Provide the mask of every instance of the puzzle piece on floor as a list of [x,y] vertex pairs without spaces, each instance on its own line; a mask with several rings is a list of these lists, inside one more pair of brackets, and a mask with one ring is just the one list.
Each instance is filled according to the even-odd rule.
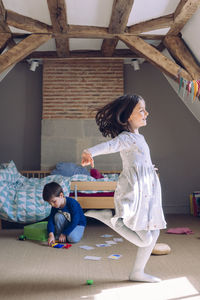
[[107,257],[111,259],[115,259],[115,260],[120,258],[121,257],[123,256],[119,254],[113,254],[109,256]]
[[94,261],[98,260],[97,261],[102,259],[100,258],[102,257],[92,256],[85,256],[84,259],[89,260],[96,260]]
[[105,235],[101,235],[101,237],[108,238],[108,237],[112,237],[114,235],[108,234],[103,234]]
[[112,239],[116,242],[123,242],[123,238],[114,238]]
[[109,244],[96,244],[97,247],[108,247],[112,245]]
[[90,246],[84,245],[80,246],[79,247],[86,250],[92,250],[96,248]]
[[112,240],[108,240],[110,241],[105,241],[105,243],[108,243],[106,244],[113,245],[118,243]]

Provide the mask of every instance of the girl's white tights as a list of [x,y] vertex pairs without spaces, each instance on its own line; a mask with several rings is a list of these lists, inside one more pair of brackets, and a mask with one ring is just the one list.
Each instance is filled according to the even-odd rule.
[[120,225],[114,228],[111,222],[112,214],[111,210],[88,210],[85,214],[85,216],[94,218],[99,220],[105,224],[129,241],[139,247],[137,252],[136,259],[133,269],[129,277],[131,281],[157,282],[161,280],[153,276],[144,273],[144,269],[154,247],[156,242],[159,235],[159,230],[147,231],[136,231],[138,232],[133,231],[124,225],[122,220]]

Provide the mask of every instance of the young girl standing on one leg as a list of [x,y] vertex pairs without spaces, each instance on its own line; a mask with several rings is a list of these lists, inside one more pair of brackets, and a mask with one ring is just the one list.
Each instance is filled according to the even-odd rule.
[[166,228],[166,224],[163,213],[161,199],[161,191],[159,179],[157,175],[151,160],[149,148],[143,136],[139,132],[139,128],[146,125],[146,121],[148,114],[145,107],[145,102],[141,96],[133,95],[126,95],[118,98],[100,109],[96,115],[96,122],[102,135],[112,137],[110,141],[102,143],[83,151],[82,156],[82,166],[90,165],[94,167],[93,157],[104,154],[119,152],[122,160],[123,169],[120,175],[114,197],[115,207],[115,214],[113,218],[111,210],[90,210],[85,213],[86,216],[95,218],[106,224],[118,233],[138,247],[135,263],[129,277],[130,281],[135,281],[158,282],[160,279],[151,275],[144,273],[144,269],[154,247],[159,235],[160,229]]

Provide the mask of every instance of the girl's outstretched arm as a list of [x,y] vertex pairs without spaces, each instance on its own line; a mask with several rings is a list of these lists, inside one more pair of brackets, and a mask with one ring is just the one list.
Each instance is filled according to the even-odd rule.
[[114,153],[122,151],[122,150],[130,148],[135,142],[135,137],[128,132],[122,132],[116,137],[106,142],[101,143],[87,149],[83,151],[82,156],[81,165],[83,166],[90,165],[94,168],[94,164],[93,157],[100,155]]
[[89,151],[85,150],[84,150],[81,157],[81,165],[84,166],[91,165],[92,167],[93,169],[94,167],[94,161],[92,157],[92,156]]

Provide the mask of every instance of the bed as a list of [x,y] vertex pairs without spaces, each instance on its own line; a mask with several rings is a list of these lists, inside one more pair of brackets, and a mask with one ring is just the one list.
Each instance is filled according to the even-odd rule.
[[[88,181],[84,180],[87,176],[73,176],[71,183],[69,196],[75,198],[80,204],[83,209],[104,209],[108,208],[113,209],[114,207],[114,201],[113,197],[115,188],[116,188],[117,178],[121,171],[100,171],[105,176],[109,176],[106,178],[110,178],[114,180],[105,181],[101,180],[101,181],[96,180],[94,181]],[[52,173],[49,171],[43,171],[21,171],[21,174],[28,178],[43,178],[50,175]],[[117,174],[117,176],[110,177],[111,174]]]
[[13,161],[12,161],[6,166],[0,166],[0,229],[1,227],[1,219],[8,221],[20,223],[32,223],[40,221],[46,218],[50,213],[51,206],[41,198],[44,185],[49,182],[54,181],[58,182],[62,187],[66,196],[74,197],[79,202],[83,209],[103,209],[107,208],[112,209],[114,208],[114,193],[116,186],[118,177],[120,172],[118,171],[102,171],[104,178],[99,179],[95,179],[90,176],[84,175],[75,175],[71,177],[67,177],[60,175],[51,175],[50,171],[18,171]]

